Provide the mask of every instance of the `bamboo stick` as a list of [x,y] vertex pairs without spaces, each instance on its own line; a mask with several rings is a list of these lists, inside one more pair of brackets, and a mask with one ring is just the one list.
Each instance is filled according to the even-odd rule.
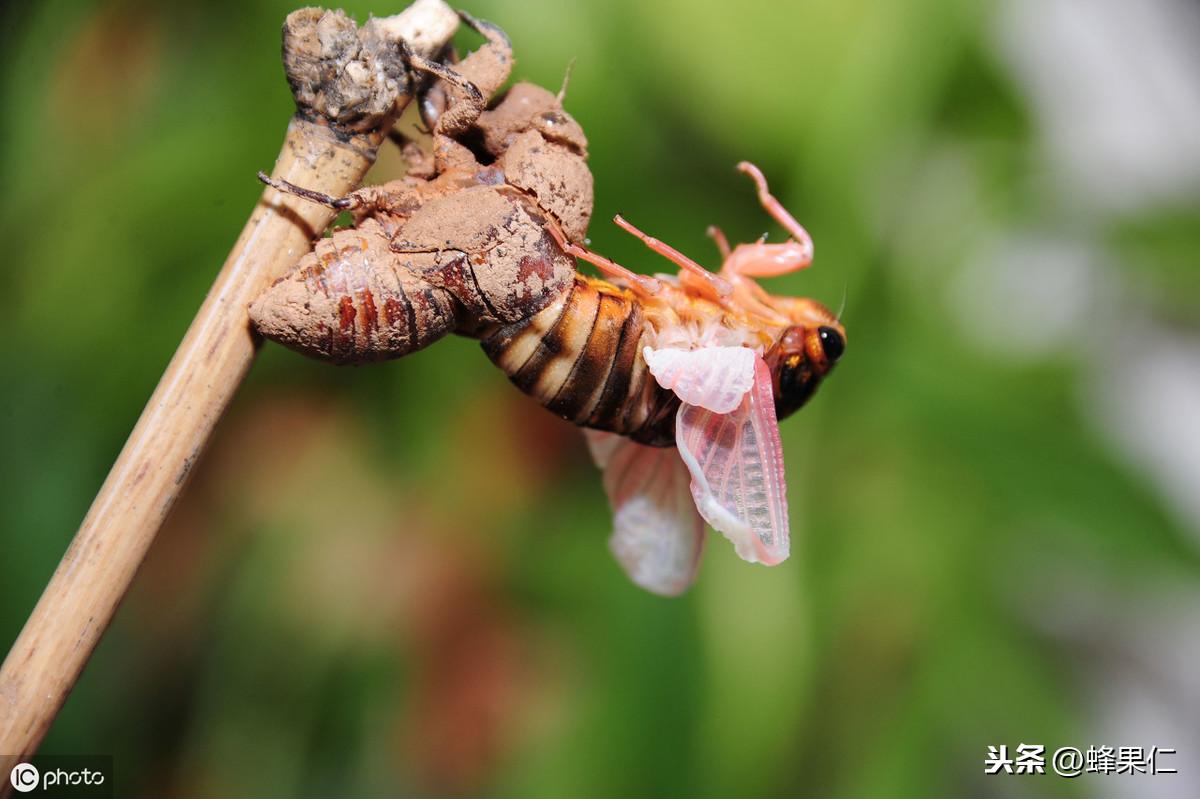
[[[0,796],[7,794],[9,769],[36,751],[127,590],[148,549],[253,360],[258,343],[249,326],[247,306],[269,284],[290,270],[332,220],[332,210],[267,188],[260,199],[75,536],[0,671]],[[393,37],[402,37],[417,52],[433,58],[452,37],[459,18],[442,0],[419,0],[396,17],[372,20],[360,31],[341,14],[305,8],[290,15],[284,27],[284,65],[299,111],[291,120],[272,176],[339,197],[358,187],[394,119],[410,99],[408,78]]]

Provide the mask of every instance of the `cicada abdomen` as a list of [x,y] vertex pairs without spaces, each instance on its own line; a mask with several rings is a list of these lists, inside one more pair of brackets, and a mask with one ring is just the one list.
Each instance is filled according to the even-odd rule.
[[526,319],[493,328],[480,337],[487,356],[508,375],[514,384],[554,413],[580,426],[617,433],[651,446],[673,446],[675,439],[674,419],[680,400],[675,394],[662,388],[652,377],[642,356],[647,330],[645,310],[636,297],[604,281],[577,274],[571,289],[538,313]]

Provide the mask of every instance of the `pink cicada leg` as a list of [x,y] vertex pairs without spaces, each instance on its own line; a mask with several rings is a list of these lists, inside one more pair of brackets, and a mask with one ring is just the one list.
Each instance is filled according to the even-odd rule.
[[[613,220],[618,226],[640,239],[647,247],[675,263],[683,270],[680,275],[681,283],[694,286],[707,296],[716,299],[727,297],[732,293],[733,287],[727,280],[711,272],[682,253],[658,239],[646,234],[628,222],[621,215],[616,215]],[[693,280],[688,280],[689,275]]]
[[606,277],[622,280],[634,291],[644,296],[652,296],[658,294],[662,287],[661,282],[654,278],[639,274],[605,257],[569,241],[556,224],[552,223],[546,227],[558,245],[565,253],[595,266]]
[[727,238],[721,228],[711,224],[706,230],[706,235],[712,238],[717,247],[723,262],[727,260],[731,254],[731,249]]
[[770,192],[765,177],[756,166],[748,162],[740,162],[737,168],[755,181],[761,206],[792,236],[790,240],[781,244],[770,244],[760,241],[756,243],[739,245],[725,261],[722,272],[730,276],[767,277],[785,274],[805,268],[811,264],[813,256],[813,246],[811,238],[806,231]]

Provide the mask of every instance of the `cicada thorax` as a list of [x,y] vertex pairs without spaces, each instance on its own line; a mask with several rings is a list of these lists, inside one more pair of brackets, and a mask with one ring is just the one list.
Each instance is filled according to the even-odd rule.
[[675,415],[680,401],[674,394],[661,388],[650,374],[641,353],[650,332],[645,308],[635,296],[602,280],[576,275],[570,288],[534,316],[482,331],[481,342],[488,357],[509,376],[514,384],[550,410],[580,426],[617,433],[651,446],[673,446],[675,439]]

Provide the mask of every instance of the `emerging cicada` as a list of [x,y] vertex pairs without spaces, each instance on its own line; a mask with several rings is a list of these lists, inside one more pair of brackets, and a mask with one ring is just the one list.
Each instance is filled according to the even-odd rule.
[[[845,349],[845,331],[832,313],[815,300],[771,296],[754,279],[783,274],[809,266],[813,247],[808,234],[770,193],[760,170],[745,162],[738,166],[755,180],[762,205],[790,234],[784,243],[742,243],[732,250],[720,230],[710,229],[724,260],[716,275],[618,217],[617,223],[682,268],[678,276],[641,276],[580,246],[593,207],[584,133],[561,107],[561,98],[528,83],[515,86],[494,109],[485,111],[484,99],[506,80],[513,60],[506,36],[492,25],[463,17],[489,41],[454,69],[410,55],[411,66],[438,78],[421,101],[434,135],[434,160],[401,180],[335,200],[285,183],[272,186],[355,213],[355,228],[335,232],[251,306],[251,319],[261,334],[306,354],[341,364],[400,357],[453,332],[479,338],[487,355],[522,389],[558,415],[584,427],[614,513],[613,552],[636,584],[660,594],[678,594],[694,580],[707,522],[732,540],[739,555],[750,562],[780,563],[789,552],[788,513],[778,423],[807,400]],[[588,277],[573,270],[573,257],[594,264],[606,279]]]
[[563,250],[596,266],[610,281],[579,275],[563,296],[529,319],[495,328],[481,337],[486,354],[522,389],[553,411],[585,428],[593,458],[604,471],[604,485],[614,513],[613,552],[635,583],[656,593],[677,594],[693,582],[704,540],[704,521],[728,537],[743,560],[773,565],[789,556],[789,532],[783,457],[777,423],[805,403],[845,350],[846,333],[834,314],[816,300],[773,296],[754,280],[808,267],[814,249],[807,233],[773,196],[758,168],[744,161],[738,167],[755,180],[762,205],[791,235],[785,243],[744,243],[731,250],[721,231],[709,228],[724,258],[719,273],[713,274],[681,253],[616,216],[616,223],[682,268],[678,276],[644,277],[554,234]]

